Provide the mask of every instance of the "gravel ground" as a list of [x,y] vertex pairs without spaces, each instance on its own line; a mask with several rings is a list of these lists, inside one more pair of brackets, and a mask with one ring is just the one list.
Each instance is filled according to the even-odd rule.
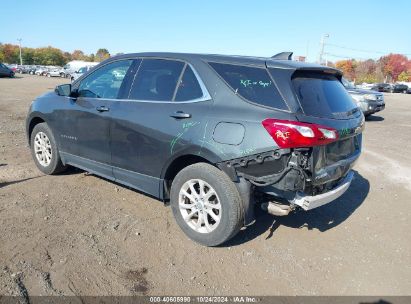
[[24,135],[25,118],[30,102],[37,96],[67,80],[24,75],[13,79],[0,78],[0,295],[42,295],[256,295],[411,295],[411,248],[410,244],[411,160],[411,95],[386,94],[386,110],[368,119],[364,136],[364,152],[356,166],[356,177],[348,192],[335,202],[313,211],[296,213],[284,218],[276,218],[258,211],[257,223],[243,231],[226,246],[215,248],[202,247],[187,239],[175,223],[170,209],[155,199],[79,170],[72,169],[67,174],[56,176],[44,176],[35,168]]

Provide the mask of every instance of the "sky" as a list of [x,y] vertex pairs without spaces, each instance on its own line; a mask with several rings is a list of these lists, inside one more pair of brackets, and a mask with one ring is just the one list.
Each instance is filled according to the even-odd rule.
[[128,0],[75,0],[67,1],[45,0],[11,0],[2,2],[2,16],[0,20],[0,42],[18,44],[17,38],[22,38],[22,46],[33,47],[52,46],[71,52],[77,48],[88,54],[95,53],[98,48],[107,48],[111,54],[150,51],[162,51],[270,56],[283,51],[293,51],[294,55],[307,56],[308,61],[317,61],[319,54],[321,37],[326,34],[330,35],[325,40],[325,51],[327,59],[333,61],[349,58],[363,59],[372,58],[376,59],[391,52],[404,54],[411,58],[411,1],[407,0],[388,1],[348,0],[341,1],[299,0],[290,1],[214,0],[203,1],[187,0],[162,1]]

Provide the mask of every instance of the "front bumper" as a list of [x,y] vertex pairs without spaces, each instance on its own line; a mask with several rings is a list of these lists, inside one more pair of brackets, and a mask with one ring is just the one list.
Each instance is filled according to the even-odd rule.
[[333,201],[345,193],[345,192],[349,187],[354,176],[354,174],[351,170],[346,176],[336,187],[329,191],[318,195],[312,196],[307,195],[301,192],[297,192],[295,197],[291,203],[298,206],[307,211],[321,206],[329,203]]
[[371,114],[384,110],[385,108],[385,103],[379,102],[377,103],[366,103],[363,109],[364,116],[365,115]]

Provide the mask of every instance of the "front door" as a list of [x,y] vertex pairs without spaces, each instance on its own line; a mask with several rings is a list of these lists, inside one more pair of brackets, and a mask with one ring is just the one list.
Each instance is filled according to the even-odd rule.
[[109,63],[96,70],[85,78],[79,83],[73,86],[73,90],[78,92],[78,98],[66,98],[66,103],[64,107],[57,116],[59,120],[60,145],[63,156],[68,162],[100,174],[109,178],[113,178],[111,166],[110,136],[111,110],[112,106],[116,103],[118,95],[121,89],[124,78],[133,61],[131,60],[122,60]]

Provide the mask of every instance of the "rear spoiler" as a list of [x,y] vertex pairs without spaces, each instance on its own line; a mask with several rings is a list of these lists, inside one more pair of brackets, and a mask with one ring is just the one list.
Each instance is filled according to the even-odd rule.
[[341,78],[343,74],[340,70],[334,68],[323,66],[314,66],[312,67],[302,67],[296,68],[294,74],[299,73],[322,73],[330,75],[333,75],[338,78],[341,79]]
[[283,52],[279,53],[271,57],[272,59],[277,60],[292,60],[292,58],[293,52]]

